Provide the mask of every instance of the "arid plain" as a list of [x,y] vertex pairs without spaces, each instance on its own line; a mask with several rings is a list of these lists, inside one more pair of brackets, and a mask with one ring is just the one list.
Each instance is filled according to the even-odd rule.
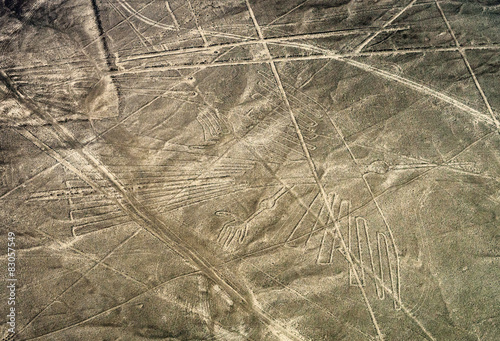
[[[0,337],[4,340],[139,340],[268,340],[449,340],[494,341],[500,338],[500,1],[493,0],[36,0],[1,0],[0,9],[0,268],[5,284],[0,291]],[[15,306],[15,323],[8,315]]]

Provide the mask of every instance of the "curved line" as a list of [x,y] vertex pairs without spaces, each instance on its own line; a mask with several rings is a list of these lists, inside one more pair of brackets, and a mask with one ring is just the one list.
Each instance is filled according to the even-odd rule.
[[177,30],[174,26],[170,25],[166,25],[161,23],[157,21],[155,21],[145,16],[137,11],[124,0],[117,0],[120,5],[128,12],[134,16],[134,17],[143,22],[147,24],[155,27],[159,27],[168,30],[177,31]]

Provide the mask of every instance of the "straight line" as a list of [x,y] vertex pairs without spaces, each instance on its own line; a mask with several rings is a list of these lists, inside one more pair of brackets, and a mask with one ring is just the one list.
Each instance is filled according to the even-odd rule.
[[199,24],[198,19],[195,12],[191,2],[190,0],[187,0],[188,4],[193,16],[195,24],[200,35],[204,43],[204,45],[205,47],[209,45],[204,33],[200,25]]
[[[284,102],[289,112],[293,124],[312,173],[316,183],[320,191],[330,214],[332,221],[336,222],[335,218],[329,203],[328,197],[321,183],[313,161],[301,132],[285,91],[275,64],[268,47],[264,39],[264,36],[249,2],[249,0],[245,0],[249,12],[260,40],[270,60],[269,63],[271,67],[274,77],[279,89]],[[335,224],[335,229],[339,234],[341,245],[345,252],[346,258],[351,265],[360,289],[378,336],[380,340],[383,340],[383,336],[365,291],[362,287],[360,279],[355,268],[354,263],[338,226],[338,224]]]
[[173,281],[190,276],[197,274],[202,274],[201,270],[195,270],[177,276],[163,282],[158,285],[140,293],[140,294],[134,296],[125,301],[105,310],[78,322],[74,323],[69,326],[64,327],[53,331],[48,332],[44,334],[26,339],[27,340],[34,340],[42,338],[46,338],[50,335],[74,328],[94,319],[126,305],[140,297],[141,297],[160,288]]
[[491,119],[490,115],[483,114],[467,105],[449,96],[418,83],[397,75],[357,61],[353,59],[345,58],[343,56],[332,53],[308,56],[292,57],[285,57],[269,58],[257,60],[246,60],[230,62],[221,62],[202,64],[166,65],[164,66],[133,70],[126,70],[115,72],[111,72],[112,75],[130,74],[134,74],[150,72],[159,72],[169,70],[196,69],[201,70],[208,68],[228,66],[251,65],[263,64],[273,62],[283,62],[312,60],[319,60],[323,59],[340,61],[351,65],[355,67],[382,77],[402,84],[416,91],[435,97],[464,111],[477,118],[478,120],[492,124],[495,124],[495,121]]
[[472,77],[476,87],[478,90],[484,102],[491,117],[495,124],[496,128],[500,131],[500,122],[496,116],[477,78],[467,58],[465,51],[461,46],[443,10],[442,9],[440,4],[438,0],[435,0],[435,3],[448,29],[449,33],[450,33],[461,56],[469,72]]
[[414,5],[417,0],[412,0],[410,3],[383,25],[381,30],[380,30],[374,34],[373,34],[363,41],[354,51],[354,52],[358,53],[368,44],[381,33],[384,31],[382,29],[390,25],[400,16],[407,10]]
[[[232,47],[254,44],[260,44],[261,42],[255,39],[251,39],[245,41],[224,43],[211,45],[207,45],[203,47],[191,47],[165,51],[145,53],[130,56],[123,58],[123,62],[142,59],[155,58],[172,55],[210,51],[217,48]],[[353,29],[349,30],[341,30],[322,32],[300,34],[278,37],[265,38],[266,43],[274,43],[287,42],[295,40],[329,38],[327,37],[356,35],[364,33],[370,33],[373,29]],[[410,29],[409,25],[381,30],[384,32],[390,32],[406,30]]]
[[173,20],[175,26],[177,31],[181,30],[178,22],[173,11],[172,10],[168,1],[165,1],[165,4],[166,8],[170,15],[172,20]]
[[24,187],[29,183],[34,180],[38,177],[47,172],[49,172],[55,168],[60,165],[60,164],[57,160],[55,164],[44,169],[39,172],[23,182],[13,188],[1,196],[0,195],[0,200],[2,200],[6,198],[6,197],[10,195],[18,189],[22,187]]
[[[34,144],[62,164],[97,191],[102,193],[115,203],[141,227],[183,258],[202,271],[208,277],[217,284],[239,305],[247,312],[253,315],[280,338],[284,337],[288,340],[302,340],[282,326],[254,303],[250,296],[240,292],[241,288],[235,285],[228,280],[207,260],[194,248],[170,229],[166,222],[146,207],[120,183],[116,176],[102,164],[75,139],[71,132],[57,122],[50,114],[39,109],[35,102],[17,89],[10,78],[0,71],[0,78],[21,103],[25,104],[34,114],[52,124],[56,136],[64,143],[65,147],[75,150],[83,163],[92,167],[110,186],[111,191],[104,188],[91,178],[84,174],[82,170],[64,159],[62,155],[39,139],[25,128],[25,136]],[[112,196],[116,191],[119,197]]]
[[268,27],[293,12],[301,7],[306,4],[309,0],[304,0],[299,4],[288,11],[282,15],[276,18],[264,26],[267,27]]

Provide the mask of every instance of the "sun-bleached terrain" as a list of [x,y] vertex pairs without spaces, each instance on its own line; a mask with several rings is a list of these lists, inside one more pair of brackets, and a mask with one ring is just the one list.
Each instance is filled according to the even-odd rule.
[[[440,340],[495,341],[500,336],[500,1],[490,0],[5,0],[0,2],[0,239],[2,256],[0,266],[6,283],[0,293],[0,339],[5,340],[179,340],[333,340]],[[8,314],[15,305],[14,327]]]

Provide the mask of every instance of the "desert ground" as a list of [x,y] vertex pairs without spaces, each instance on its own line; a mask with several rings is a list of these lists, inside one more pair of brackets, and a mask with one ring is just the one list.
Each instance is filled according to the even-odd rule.
[[500,0],[0,0],[0,270],[3,286],[0,292],[0,339],[5,340],[77,341],[216,340],[293,341],[433,340],[494,341],[500,337]]

